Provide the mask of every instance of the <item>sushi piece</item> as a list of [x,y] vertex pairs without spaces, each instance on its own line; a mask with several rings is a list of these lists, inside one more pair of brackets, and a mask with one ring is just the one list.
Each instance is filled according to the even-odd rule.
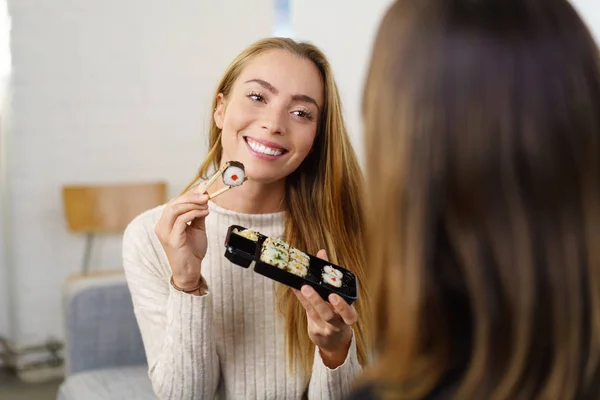
[[244,165],[242,163],[235,161],[230,161],[225,169],[222,174],[223,181],[227,186],[232,187],[239,186],[243,184],[246,178]]
[[246,229],[242,230],[234,229],[233,232],[247,239],[257,242],[259,238],[259,233],[251,229]]
[[328,265],[323,268],[324,272],[325,273],[334,277],[336,277],[341,280],[343,277],[343,276],[342,272],[334,268],[330,265]]
[[260,260],[268,264],[276,267],[281,269],[285,269],[288,264],[289,257],[287,252],[280,249],[273,247],[267,246],[263,248],[260,256]]
[[[198,185],[198,193],[203,194],[208,194],[209,199],[212,199],[235,187],[242,185],[248,178],[245,173],[245,167],[241,162],[235,161],[227,161],[206,183]],[[207,192],[208,189],[220,176],[226,186],[211,194]]]
[[309,256],[303,252],[295,248],[291,248],[290,251],[290,260],[294,260],[308,268],[310,260]]
[[274,237],[268,237],[265,240],[263,244],[263,248],[266,247],[272,247],[277,248],[287,253],[289,249],[289,244],[282,240]]
[[324,282],[332,286],[337,288],[341,288],[342,284],[342,280],[336,276],[325,272],[322,274],[322,278]]
[[295,275],[302,277],[306,277],[308,274],[308,267],[303,264],[298,262],[295,260],[290,260],[288,265],[286,269],[287,269],[287,271]]

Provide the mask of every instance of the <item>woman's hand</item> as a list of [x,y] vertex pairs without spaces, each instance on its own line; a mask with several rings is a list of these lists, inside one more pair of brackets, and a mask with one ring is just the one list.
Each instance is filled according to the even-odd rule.
[[155,232],[167,256],[172,272],[173,282],[178,288],[189,289],[197,287],[201,279],[201,263],[206,254],[207,248],[207,240],[205,228],[205,218],[208,214],[208,195],[198,193],[198,188],[194,187],[179,197],[168,203],[155,227]]
[[[310,286],[304,285],[300,291],[292,289],[306,310],[308,319],[308,333],[311,340],[320,350],[322,359],[327,367],[334,369],[344,363],[352,340],[352,325],[357,322],[358,317],[355,309],[346,303],[344,299],[334,293],[329,296],[329,303],[323,300],[319,294]],[[316,254],[319,258],[327,260],[326,250],[321,250]]]

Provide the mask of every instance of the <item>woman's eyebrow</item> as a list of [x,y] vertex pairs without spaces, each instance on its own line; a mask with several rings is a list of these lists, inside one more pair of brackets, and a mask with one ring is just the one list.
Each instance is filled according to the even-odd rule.
[[252,82],[260,84],[260,85],[271,92],[276,95],[279,93],[278,89],[276,89],[273,85],[268,82],[261,79],[252,79],[245,82],[246,83],[252,83]]

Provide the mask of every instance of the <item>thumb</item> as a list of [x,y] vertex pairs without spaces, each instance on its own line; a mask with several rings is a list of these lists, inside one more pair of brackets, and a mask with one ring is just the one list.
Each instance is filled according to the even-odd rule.
[[327,261],[329,261],[326,250],[322,249],[318,251],[316,256],[321,259]]

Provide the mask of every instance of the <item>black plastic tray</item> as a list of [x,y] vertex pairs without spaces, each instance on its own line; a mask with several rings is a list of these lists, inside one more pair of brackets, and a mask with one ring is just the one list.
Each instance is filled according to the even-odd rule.
[[[309,268],[307,277],[299,276],[264,262],[260,258],[262,246],[267,237],[258,232],[259,239],[255,242],[235,233],[234,229],[241,231],[248,228],[237,225],[231,225],[228,229],[225,241],[225,257],[233,263],[248,269],[254,261],[254,271],[269,278],[299,290],[304,285],[309,285],[315,289],[325,301],[328,301],[328,296],[332,293],[339,295],[350,305],[358,299],[358,283],[354,274],[348,270],[304,252],[309,256]],[[323,268],[328,265],[342,272],[342,286],[338,288],[323,282],[322,275]]]

